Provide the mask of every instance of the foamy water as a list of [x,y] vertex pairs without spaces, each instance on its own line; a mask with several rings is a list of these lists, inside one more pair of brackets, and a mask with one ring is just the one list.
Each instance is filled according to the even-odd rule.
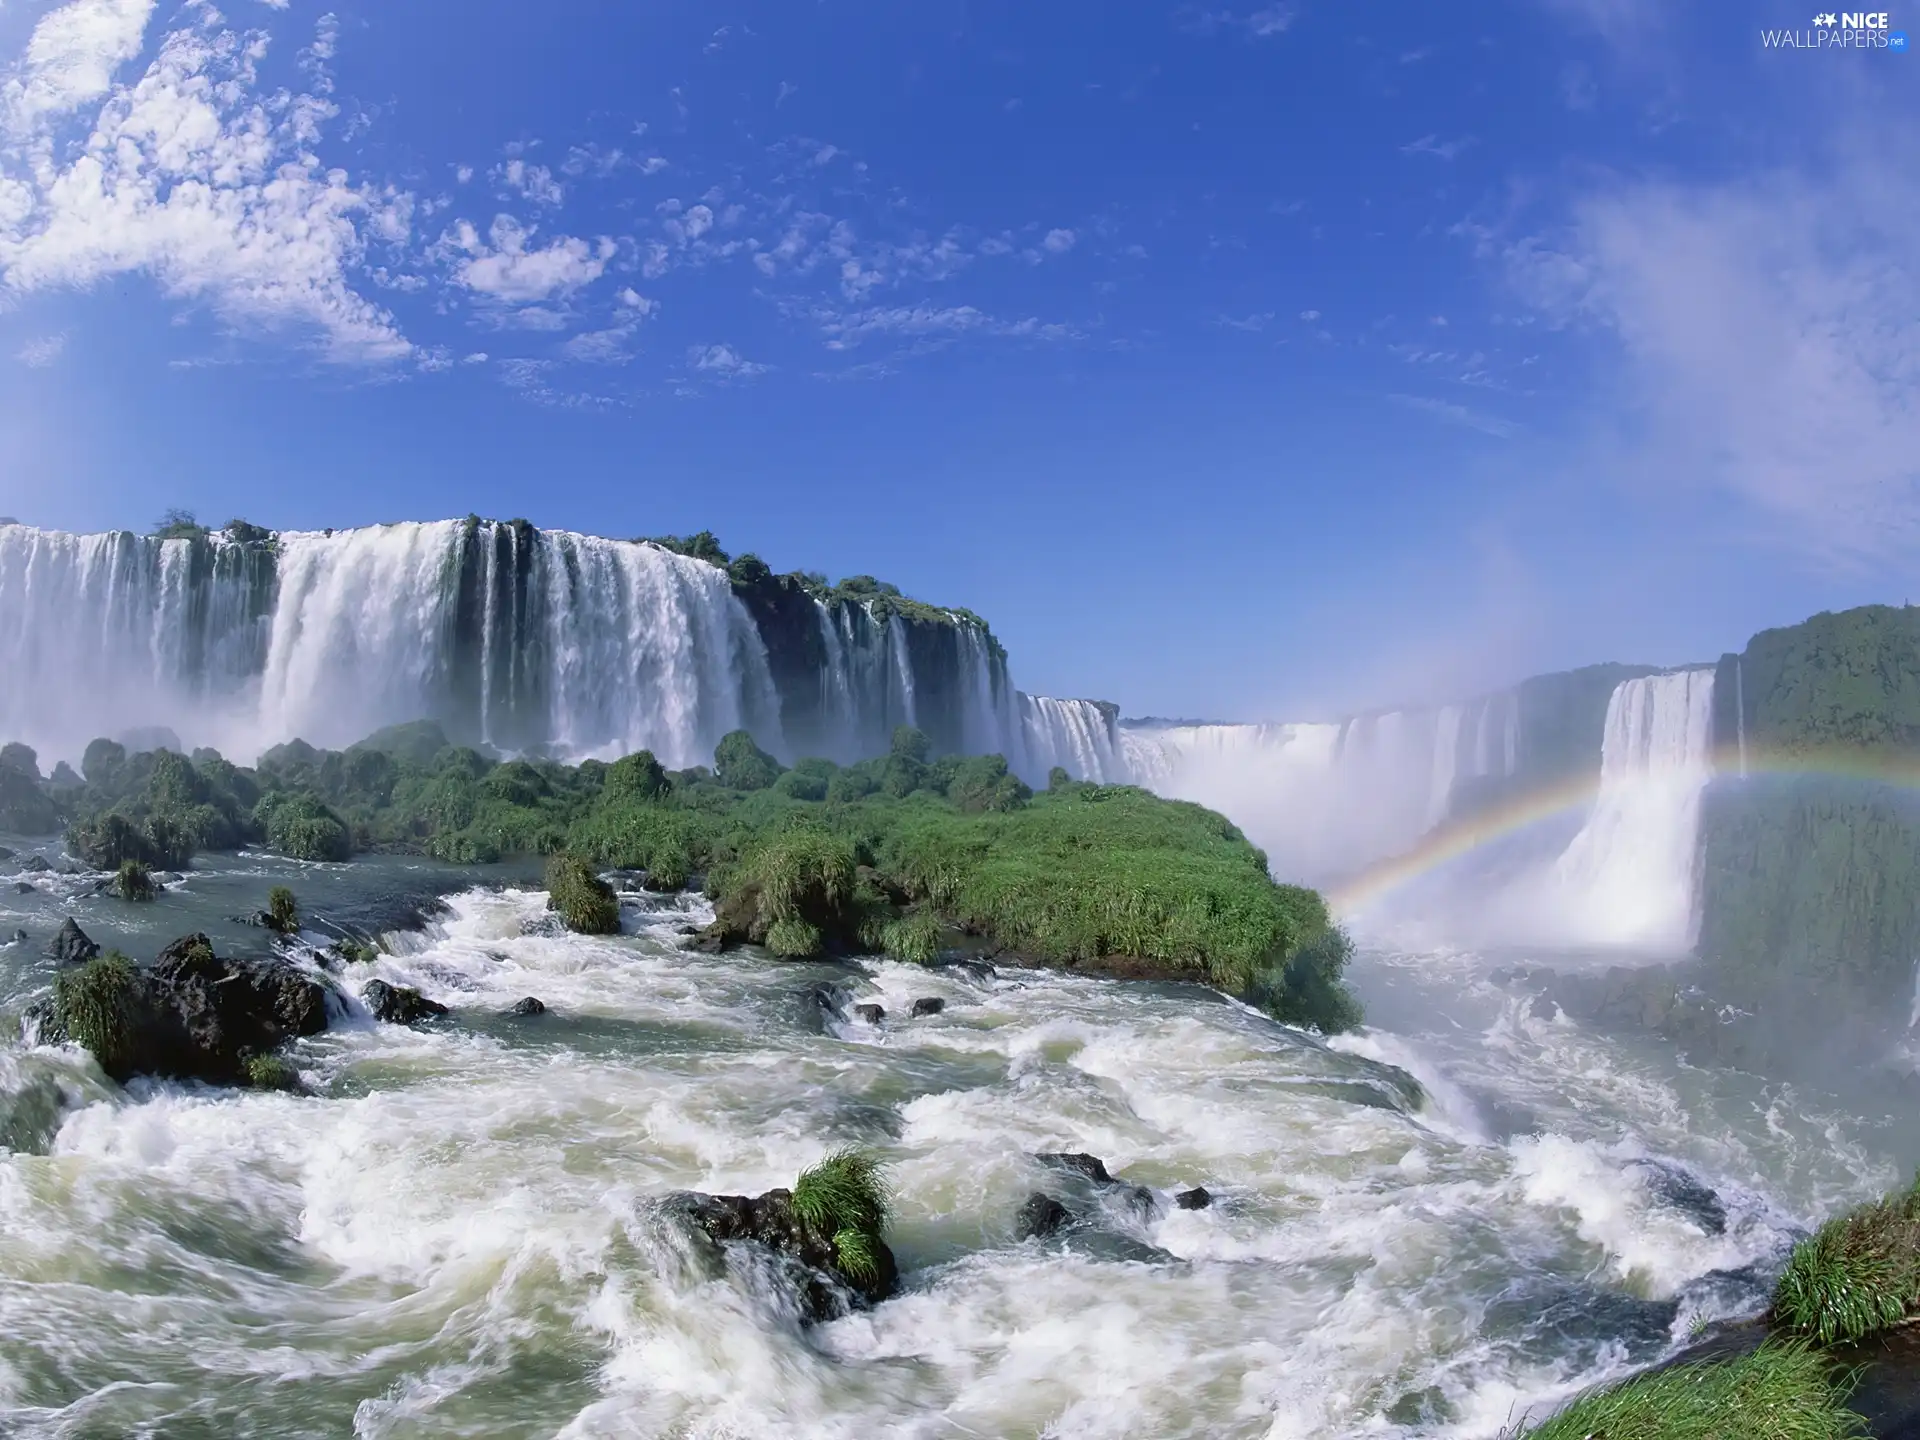
[[[872,964],[824,967],[685,951],[681,929],[707,918],[701,902],[658,898],[628,910],[618,939],[557,933],[536,890],[459,892],[441,920],[343,978],[353,992],[377,973],[453,1006],[451,1019],[417,1031],[351,1019],[293,1053],[316,1097],[106,1083],[77,1051],[0,1051],[0,1432],[27,1436],[1294,1437],[1494,1434],[1524,1411],[1669,1348],[1698,1318],[1752,1307],[1797,1221],[1892,1178],[1879,1130],[1784,1088],[1700,1072],[1530,1014],[1468,955],[1370,953],[1356,971],[1380,1027],[1327,1046],[1196,988]],[[758,1193],[849,1142],[881,1151],[899,1193],[900,1295],[870,1311],[813,1328],[748,1259],[716,1277],[691,1264],[652,1202],[676,1188]],[[1061,1182],[1031,1158],[1040,1150],[1087,1150],[1158,1198],[1148,1215],[1109,1195],[1062,1238],[1016,1240],[1021,1201]],[[193,880],[138,924],[182,930],[295,867],[247,861]],[[1712,1186],[1725,1210],[1723,1234],[1662,1193],[1654,1163]],[[56,878],[0,918],[46,930],[75,903]],[[35,946],[0,951],[16,999],[46,981]],[[819,987],[888,1010],[879,1028],[821,1012]],[[75,911],[97,938],[133,908],[86,900]],[[367,883],[351,870],[299,870],[307,893]],[[1171,1194],[1199,1183],[1217,1197],[1209,1210],[1179,1211]],[[501,1014],[527,994],[552,1012],[527,1021]],[[921,996],[944,998],[942,1015],[906,1019]]]

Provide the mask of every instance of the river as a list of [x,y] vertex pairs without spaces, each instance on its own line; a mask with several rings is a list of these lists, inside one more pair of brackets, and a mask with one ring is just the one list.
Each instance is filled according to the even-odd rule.
[[[362,923],[445,891],[444,910],[341,978],[350,992],[378,974],[452,1005],[451,1018],[411,1030],[349,1014],[292,1053],[311,1096],[107,1082],[78,1051],[0,1046],[0,1433],[25,1437],[806,1437],[1487,1437],[1585,1384],[1664,1354],[1705,1319],[1755,1310],[1785,1250],[1812,1219],[1893,1183],[1917,1154],[1912,1125],[1812,1090],[1688,1067],[1660,1049],[1589,1033],[1493,980],[1515,957],[1365,944],[1352,974],[1372,1024],[1328,1046],[1197,987],[873,964],[815,965],[691,952],[682,933],[708,916],[696,897],[628,897],[623,935],[599,940],[558,932],[528,880],[379,857],[332,867],[248,856],[209,859],[150,907],[95,897],[79,876],[0,874],[0,962],[0,1001],[16,1009],[51,980],[42,948],[62,915],[138,956],[181,933],[205,929],[223,951],[263,946],[263,933],[232,922],[285,881],[312,915]],[[677,1188],[755,1194],[845,1143],[872,1146],[890,1162],[902,1292],[876,1309],[810,1328],[747,1256],[714,1273],[691,1261],[656,1203]],[[1115,1191],[1074,1190],[1034,1152],[1087,1151],[1156,1197],[1147,1210]],[[1052,1240],[1018,1239],[1018,1208],[1038,1188],[1061,1195],[1079,1218]],[[1170,1197],[1198,1183],[1215,1203],[1184,1211]],[[888,1011],[878,1027],[847,1016],[868,1000]],[[919,997],[943,998],[942,1014],[908,1018]],[[531,994],[546,1016],[504,1014]]]

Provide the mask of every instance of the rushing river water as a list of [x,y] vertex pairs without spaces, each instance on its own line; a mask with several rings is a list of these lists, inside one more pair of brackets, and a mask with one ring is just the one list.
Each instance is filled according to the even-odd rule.
[[[230,922],[284,879],[312,914],[366,924],[415,894],[450,891],[448,909],[341,979],[351,992],[376,975],[422,988],[455,1013],[419,1030],[349,1016],[293,1053],[313,1096],[108,1083],[79,1051],[0,1046],[0,1433],[25,1437],[954,1437],[1487,1436],[1594,1379],[1661,1355],[1703,1318],[1752,1310],[1800,1225],[1892,1182],[1913,1158],[1911,1133],[1813,1092],[1710,1071],[1583,1031],[1490,982],[1491,957],[1368,949],[1354,969],[1373,1027],[1329,1048],[1200,988],[873,964],[805,965],[689,952],[682,931],[707,917],[698,899],[630,896],[622,937],[593,940],[556,931],[536,890],[395,859],[319,868],[251,856],[208,863],[150,907],[91,897],[80,877],[0,878],[0,960],[0,999],[16,1008],[51,979],[40,950],[63,914],[137,956],[199,928],[224,951],[261,947],[263,935]],[[757,1194],[849,1142],[882,1151],[897,1189],[902,1292],[876,1309],[809,1329],[748,1263],[716,1276],[688,1263],[654,1201],[677,1188]],[[1158,1197],[1149,1214],[1114,1196],[1071,1192],[1032,1155],[1087,1150]],[[1081,1207],[1081,1221],[1051,1241],[1015,1238],[1020,1203],[1047,1187]],[[888,1010],[877,1028],[820,1008],[820,986]],[[1209,1210],[1174,1208],[1173,1191],[1199,1183],[1216,1196]],[[527,994],[550,1007],[536,1019],[503,1014]],[[906,1018],[922,995],[947,1001],[939,1016]]]

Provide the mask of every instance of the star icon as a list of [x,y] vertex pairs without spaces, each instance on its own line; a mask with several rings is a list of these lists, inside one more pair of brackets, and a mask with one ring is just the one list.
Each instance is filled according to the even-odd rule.
[[1832,12],[1824,12],[1813,17],[1812,24],[1822,27],[1833,27],[1837,22],[1837,16]]

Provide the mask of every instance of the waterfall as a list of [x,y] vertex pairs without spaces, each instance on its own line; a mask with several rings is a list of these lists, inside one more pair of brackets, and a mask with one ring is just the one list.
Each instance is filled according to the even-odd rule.
[[1736,719],[1739,777],[1744,780],[1748,775],[1747,746],[1746,739],[1743,670],[1741,657],[1736,657],[1735,675],[1736,683]]
[[456,737],[521,750],[547,746],[574,757],[652,748],[670,766],[704,763],[727,730],[748,727],[768,749],[785,748],[764,642],[721,569],[651,546],[515,525],[445,521],[317,533],[285,532],[264,545],[209,537],[159,540],[120,532],[82,537],[0,525],[0,609],[11,621],[0,638],[0,737],[23,739],[52,755],[74,756],[93,735],[158,724],[243,758],[293,736],[326,746],[346,745],[385,724],[432,717]]
[[1458,706],[1445,706],[1438,713],[1432,750],[1431,776],[1427,796],[1426,823],[1429,828],[1439,824],[1446,818],[1458,767],[1458,751],[1463,713]]
[[0,737],[23,740],[48,754],[76,757],[88,737],[144,726],[165,726],[186,732],[209,706],[242,706],[263,654],[270,574],[265,556],[233,545],[134,536],[126,531],[80,536],[0,524],[0,648]]
[[1021,743],[1018,757],[1009,758],[1031,785],[1044,786],[1052,767],[1064,768],[1073,778],[1102,783],[1126,783],[1134,778],[1130,757],[1121,751],[1111,711],[1091,701],[1019,695]]
[[1586,822],[1554,866],[1552,888],[1566,907],[1564,927],[1580,939],[1680,950],[1694,941],[1698,817],[1701,793],[1711,777],[1713,670],[1693,670],[1629,680],[1613,690],[1606,716],[1598,794]]

